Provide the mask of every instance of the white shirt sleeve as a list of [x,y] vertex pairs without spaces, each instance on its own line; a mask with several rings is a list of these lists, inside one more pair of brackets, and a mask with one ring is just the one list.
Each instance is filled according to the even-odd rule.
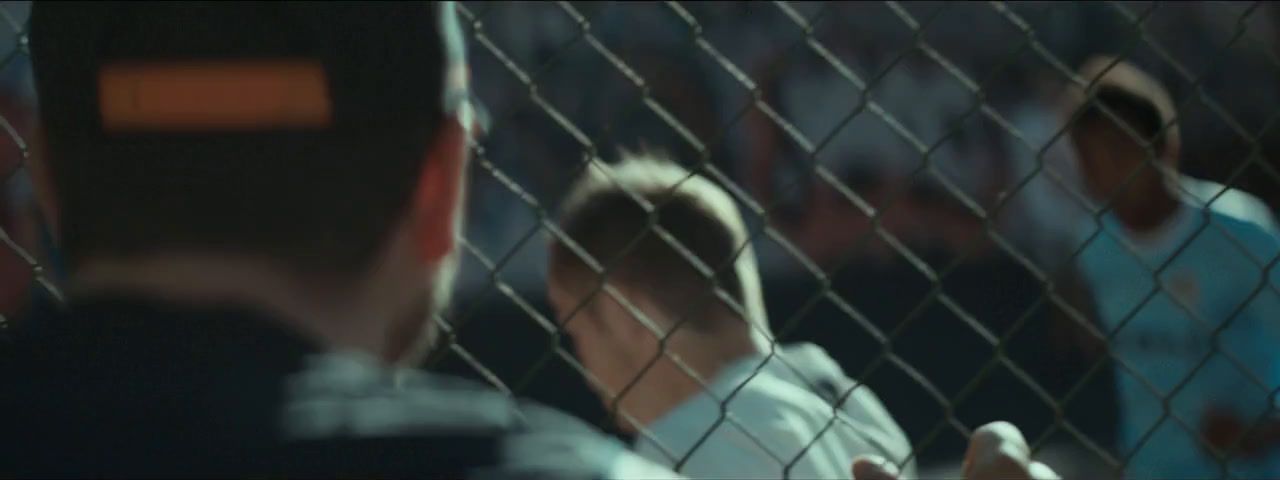
[[807,442],[800,438],[807,429],[801,424],[799,430],[787,428],[783,425],[774,423],[767,425],[754,424],[749,427],[751,436],[742,429],[726,422],[721,424],[691,456],[679,470],[690,478],[782,478],[786,476],[793,478],[847,478],[849,473],[815,471],[807,457],[797,462],[786,472],[787,467]]
[[[798,418],[790,419],[786,416],[770,418],[767,422],[752,421],[743,428],[723,422],[677,471],[691,478],[748,478],[847,479],[851,477],[852,456],[848,448],[837,440],[836,425],[821,434],[823,438],[813,441],[821,432],[813,425]],[[750,436],[744,429],[750,430]]]
[[619,442],[607,442],[604,454],[613,457],[608,462],[609,468],[604,478],[608,480],[651,479],[681,479],[686,478],[670,470],[632,452]]

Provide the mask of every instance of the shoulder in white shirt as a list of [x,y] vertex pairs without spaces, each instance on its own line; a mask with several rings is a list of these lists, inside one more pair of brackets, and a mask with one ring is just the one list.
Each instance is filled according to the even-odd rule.
[[846,376],[829,356],[816,346],[806,344],[779,350],[777,356],[757,355],[738,360],[721,371],[708,385],[708,390],[688,400],[648,427],[636,443],[636,453],[694,478],[849,478],[852,458],[868,453],[885,457],[905,466],[909,477],[915,469],[907,460],[912,449],[904,434],[869,388],[860,384],[838,408],[820,395],[823,389],[838,396],[859,384]]

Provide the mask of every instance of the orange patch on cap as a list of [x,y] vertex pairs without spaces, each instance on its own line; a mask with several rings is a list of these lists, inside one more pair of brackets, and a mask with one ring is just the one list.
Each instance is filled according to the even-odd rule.
[[245,60],[239,61],[184,63],[123,63],[104,66],[99,73],[99,99],[104,130],[111,132],[160,131],[165,132],[240,131],[279,128],[322,128],[332,124],[332,109],[325,72],[319,62],[283,60],[276,61]]

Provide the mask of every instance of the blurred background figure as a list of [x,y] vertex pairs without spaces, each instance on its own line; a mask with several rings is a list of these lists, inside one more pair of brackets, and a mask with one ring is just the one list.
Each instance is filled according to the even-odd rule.
[[[1081,67],[1080,77],[1094,85],[1087,91],[1075,88],[1067,93],[1077,101],[1070,131],[1087,189],[1103,209],[1082,226],[1076,237],[1084,248],[1077,261],[1099,303],[1099,320],[1112,339],[1109,346],[1121,368],[1116,374],[1121,410],[1120,449],[1129,459],[1126,475],[1149,478],[1237,476],[1247,478],[1268,478],[1280,475],[1280,445],[1273,437],[1262,442],[1251,436],[1272,430],[1273,391],[1280,386],[1280,331],[1274,322],[1280,317],[1280,297],[1270,284],[1277,278],[1267,265],[1280,251],[1280,241],[1272,225],[1222,213],[1181,191],[1177,166],[1182,145],[1172,100],[1159,82],[1131,65],[1112,57],[1093,57]],[[1261,432],[1241,431],[1221,424],[1244,425],[1261,418]]]
[[[848,478],[849,459],[861,454],[890,459],[912,476],[911,444],[870,388],[849,378],[822,349],[810,343],[773,348],[761,296],[759,274],[743,221],[729,195],[707,179],[675,165],[662,154],[624,154],[619,164],[591,163],[565,203],[560,221],[568,240],[553,240],[548,284],[550,301],[588,371],[602,384],[597,388],[605,407],[615,412],[623,428],[636,434],[636,452],[693,478]],[[644,203],[651,205],[671,241],[649,230],[651,216]],[[713,271],[706,275],[668,241],[674,242]],[[606,284],[617,290],[620,300],[601,290]]]
[[[38,210],[29,170],[24,165],[27,143],[32,138],[35,106],[30,85],[30,72],[18,65],[12,68],[0,69],[0,116],[6,124],[0,131],[0,227],[10,240],[27,254],[45,264],[49,258],[41,214]],[[27,260],[7,246],[0,249],[0,316],[14,320],[27,314],[35,305],[36,296],[42,293],[35,288],[33,269]]]

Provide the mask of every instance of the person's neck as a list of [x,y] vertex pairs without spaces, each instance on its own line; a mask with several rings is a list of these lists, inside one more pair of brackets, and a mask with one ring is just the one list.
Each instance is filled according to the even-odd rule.
[[1179,208],[1179,201],[1166,183],[1159,179],[1149,180],[1146,188],[1135,188],[1122,194],[1115,204],[1114,209],[1116,216],[1125,227],[1131,231],[1140,235],[1153,233],[1166,225],[1174,218]]
[[88,261],[74,272],[67,292],[73,297],[96,294],[128,294],[194,306],[236,305],[258,309],[327,349],[357,350],[376,355],[385,348],[386,337],[382,320],[392,317],[386,309],[357,292],[364,290],[354,285],[344,289],[315,282],[307,282],[257,259],[218,255],[190,254],[174,254],[122,259],[101,259]]
[[[748,356],[766,353],[747,335],[731,339],[701,334],[668,343],[668,350],[676,359],[664,354],[623,398],[622,407],[636,422],[648,426],[664,417],[670,412],[705,390],[717,377],[731,364]],[[690,375],[689,370],[702,379],[702,383]]]

